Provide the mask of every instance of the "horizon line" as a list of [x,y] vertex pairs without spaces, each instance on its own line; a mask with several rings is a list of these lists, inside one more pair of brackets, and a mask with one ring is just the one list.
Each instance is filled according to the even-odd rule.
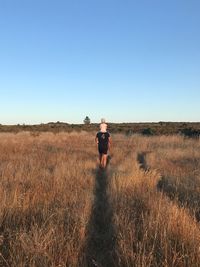
[[[35,126],[51,124],[59,124],[76,125],[86,125],[82,122],[83,123],[71,123],[63,121],[48,121],[50,122],[32,123],[26,123],[4,124],[0,123],[0,126]],[[111,122],[105,122],[108,124],[153,124],[153,123],[157,124],[162,123],[194,123],[200,123],[200,121],[138,121],[120,122],[115,122],[109,121]],[[92,122],[88,125],[93,125],[100,124],[100,122]]]

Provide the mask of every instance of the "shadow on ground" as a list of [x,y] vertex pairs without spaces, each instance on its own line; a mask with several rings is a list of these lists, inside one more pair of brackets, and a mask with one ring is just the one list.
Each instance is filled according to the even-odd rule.
[[[195,187],[200,188],[200,183],[198,178],[192,177],[193,181],[194,182],[189,185],[183,183],[177,184],[170,182],[170,180],[174,180],[163,176],[158,182],[157,187],[158,190],[162,192],[170,198],[171,201],[176,200],[181,207],[187,207],[191,212],[198,222],[200,222],[200,196],[198,191]],[[151,169],[148,165],[146,157],[148,153],[152,153],[150,151],[147,151],[143,152],[139,152],[137,156],[137,160],[139,164],[141,169],[145,171],[149,171]]]
[[149,167],[147,163],[146,156],[148,153],[152,153],[150,152],[140,152],[142,153],[138,153],[137,156],[137,160],[140,166],[140,168],[144,170],[144,171],[148,171],[149,169]]
[[108,170],[100,170],[100,169],[96,171],[96,179],[94,193],[95,197],[90,220],[88,225],[87,236],[88,236],[85,249],[86,257],[86,262],[83,266],[92,267],[106,267],[119,266],[116,254],[116,235],[115,230],[113,224],[113,211],[109,201],[108,192]]
[[[171,200],[177,200],[180,206],[189,208],[198,222],[200,222],[200,207],[199,209],[200,203],[200,196],[198,190],[194,190],[196,189],[194,187],[190,187],[186,185],[182,184],[176,185],[170,182],[167,177],[162,177],[159,181],[157,185],[157,189],[162,192],[166,194]],[[193,177],[193,181],[194,185],[198,188],[200,185],[199,180]]]

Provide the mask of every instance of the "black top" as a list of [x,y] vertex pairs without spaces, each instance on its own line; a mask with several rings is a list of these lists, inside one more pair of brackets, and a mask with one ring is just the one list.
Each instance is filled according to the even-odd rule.
[[96,136],[98,138],[99,146],[108,146],[110,134],[107,132],[102,133],[104,132],[98,132]]

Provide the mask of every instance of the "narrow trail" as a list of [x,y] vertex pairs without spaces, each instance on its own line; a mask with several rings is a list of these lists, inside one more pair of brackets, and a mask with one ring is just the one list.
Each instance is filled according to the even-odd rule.
[[149,166],[147,164],[146,157],[147,153],[151,153],[149,152],[140,152],[142,153],[138,153],[137,158],[137,160],[140,166],[140,168],[144,170],[144,171],[148,171],[149,170]]
[[113,212],[111,204],[110,204],[108,195],[109,171],[107,170],[96,170],[94,194],[95,197],[90,220],[88,226],[88,239],[86,245],[86,267],[111,267],[117,266],[117,260],[115,247],[116,235],[115,230],[113,224]]
[[[169,182],[167,178],[163,176],[160,177],[162,178],[158,181],[157,185],[157,189],[158,191],[163,193],[172,201],[176,202],[178,206],[182,207],[184,206],[188,208],[191,212],[192,216],[194,216],[197,222],[200,222],[200,208],[196,208],[196,203],[200,203],[200,198],[198,193],[195,194],[193,190],[190,190],[182,187],[180,192],[177,191],[177,187]],[[142,152],[137,154],[137,160],[139,164],[141,169],[146,172],[151,170],[151,168],[148,164],[146,159],[146,155],[152,152]],[[188,195],[190,195],[190,202],[188,202]],[[196,180],[196,184],[198,184],[199,180]]]

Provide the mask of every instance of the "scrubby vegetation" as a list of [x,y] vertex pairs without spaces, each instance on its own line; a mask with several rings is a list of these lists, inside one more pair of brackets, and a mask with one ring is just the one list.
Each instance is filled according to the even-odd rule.
[[[196,138],[200,136],[200,123],[196,123],[170,122],[159,122],[157,123],[109,123],[109,130],[113,133],[123,133],[129,136],[135,134],[140,134],[148,136],[157,135],[155,136],[162,135],[170,135],[179,134],[188,137],[194,137]],[[57,121],[56,123],[52,122],[46,124],[32,125],[11,125],[13,126],[5,125],[0,125],[0,132],[10,132],[17,133],[22,131],[47,132],[59,133],[60,132],[71,132],[75,131],[78,132],[85,131],[89,132],[98,131],[99,127],[99,124],[92,123],[78,124],[70,124]],[[89,121],[89,117],[86,121],[87,122]]]
[[105,172],[98,169],[97,150],[94,141],[95,132],[54,133],[50,132],[42,133],[38,131],[15,133],[0,133],[0,266],[32,267],[57,266],[88,267],[93,266],[106,267],[119,266],[126,267],[200,267],[200,216],[199,210],[200,200],[199,196],[200,180],[200,141],[196,139],[187,139],[179,135],[169,136],[147,136],[127,134],[112,134],[113,143],[111,151],[111,161]]

